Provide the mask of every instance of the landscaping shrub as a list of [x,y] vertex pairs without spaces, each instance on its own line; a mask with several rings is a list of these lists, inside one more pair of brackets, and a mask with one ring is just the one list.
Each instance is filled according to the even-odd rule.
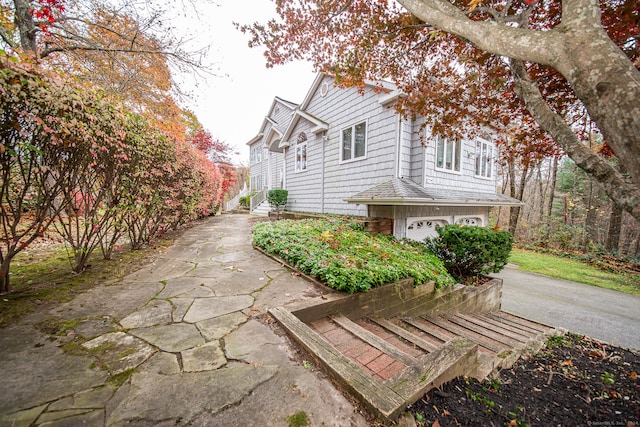
[[507,263],[512,248],[513,240],[512,235],[508,232],[481,227],[450,224],[443,226],[436,226],[440,237],[424,239],[426,247],[442,260],[449,273],[459,280],[465,277],[477,276],[500,271]]
[[306,274],[312,275],[332,288],[350,293],[366,291],[375,287],[413,276],[416,286],[433,280],[438,288],[456,282],[447,272],[443,264],[420,243],[396,240],[393,236],[372,235],[362,230],[362,225],[345,219],[306,219],[297,221],[291,220],[257,223],[253,233],[253,244],[267,252],[277,256]]
[[277,189],[273,189],[268,191],[267,195],[267,199],[270,205],[275,208],[276,214],[276,219],[279,219],[279,214],[281,209],[282,209],[286,206],[288,195],[288,190]]

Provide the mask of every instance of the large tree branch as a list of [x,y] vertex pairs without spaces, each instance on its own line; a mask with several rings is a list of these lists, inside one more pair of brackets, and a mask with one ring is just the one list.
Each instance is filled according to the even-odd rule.
[[503,25],[496,22],[482,21],[473,21],[460,9],[447,0],[398,0],[398,2],[414,15],[429,24],[442,30],[456,35],[470,42],[479,48],[488,52],[521,60],[554,66],[562,52],[558,49],[562,44],[555,42],[557,30],[545,31],[537,31]]
[[510,64],[511,71],[515,81],[515,88],[518,95],[525,103],[529,111],[541,127],[553,137],[557,143],[561,145],[577,166],[596,179],[603,187],[608,196],[619,206],[633,216],[636,220],[640,221],[640,189],[636,186],[627,182],[621,174],[582,143],[562,117],[551,109],[544,99],[536,84],[528,75],[522,61],[511,59]]

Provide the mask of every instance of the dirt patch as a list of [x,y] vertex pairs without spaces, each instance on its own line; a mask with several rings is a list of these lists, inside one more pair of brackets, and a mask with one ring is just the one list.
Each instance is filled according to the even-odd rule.
[[545,350],[532,357],[520,360],[512,368],[500,371],[496,379],[481,382],[471,379],[459,378],[431,391],[422,399],[409,408],[418,425],[433,426],[640,426],[640,383],[637,378],[640,367],[640,353],[610,346],[583,336],[568,334],[564,337],[551,337]]

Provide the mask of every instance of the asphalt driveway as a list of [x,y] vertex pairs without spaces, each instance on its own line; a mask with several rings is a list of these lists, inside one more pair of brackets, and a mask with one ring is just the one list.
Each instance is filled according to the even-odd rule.
[[508,267],[501,272],[491,276],[503,278],[502,309],[507,312],[547,324],[556,326],[625,348],[640,349],[640,297],[597,287],[536,274],[524,272],[517,269]]

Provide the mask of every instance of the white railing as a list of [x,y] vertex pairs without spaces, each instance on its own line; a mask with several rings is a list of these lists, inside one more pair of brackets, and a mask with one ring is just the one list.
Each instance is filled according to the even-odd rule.
[[229,211],[235,209],[239,204],[239,202],[240,198],[245,196],[249,194],[249,190],[246,185],[245,186],[241,192],[233,198],[225,203],[225,211]]
[[255,195],[251,197],[250,202],[250,211],[253,211],[255,207],[256,207],[266,199],[267,190],[263,189],[255,194]]

